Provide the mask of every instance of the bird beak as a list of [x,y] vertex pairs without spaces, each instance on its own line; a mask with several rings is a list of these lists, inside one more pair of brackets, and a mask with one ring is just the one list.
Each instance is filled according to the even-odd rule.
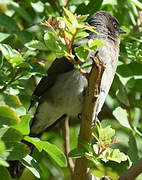
[[120,27],[119,29],[119,33],[122,34],[127,33],[124,29]]

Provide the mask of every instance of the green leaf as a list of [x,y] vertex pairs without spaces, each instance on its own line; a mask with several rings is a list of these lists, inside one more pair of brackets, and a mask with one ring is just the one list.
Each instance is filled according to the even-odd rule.
[[15,109],[15,110],[18,116],[21,116],[26,115],[26,110],[24,106],[21,106]]
[[136,0],[128,0],[130,1],[134,4],[139,8],[142,9],[142,3],[140,1]]
[[100,138],[102,141],[106,141],[104,142],[108,144],[111,140],[111,139],[115,134],[115,130],[110,127],[112,126],[108,126],[104,128],[103,128],[100,134],[99,140]]
[[66,157],[65,156],[63,152],[58,148],[56,148],[58,147],[54,145],[49,143],[49,142],[42,141],[41,144],[41,145],[43,149],[44,150],[53,158],[60,167],[66,167],[67,165]]
[[92,62],[87,62],[83,63],[84,64],[80,67],[83,69],[84,68],[91,67],[92,66]]
[[40,2],[42,1],[39,1],[35,2],[31,2],[31,5],[36,12],[38,13],[42,13],[44,10],[44,3]]
[[114,117],[116,118],[121,125],[127,128],[131,129],[128,119],[128,115],[126,110],[121,108],[122,107],[117,107],[113,112]]
[[26,47],[30,48],[39,49],[37,50],[47,51],[48,48],[47,48],[43,42],[37,40],[33,40],[30,42],[25,44]]
[[31,137],[29,136],[25,136],[24,139],[29,142],[35,145],[35,146],[38,150],[40,153],[43,149],[40,143],[41,143],[41,140],[38,138]]
[[5,150],[6,147],[5,146],[4,142],[0,140],[0,154],[2,154]]
[[24,58],[20,56],[14,56],[14,57],[10,59],[10,61],[14,67],[19,65],[23,63],[24,62]]
[[126,86],[130,89],[135,92],[142,92],[142,79],[140,79],[135,77],[133,78],[132,78],[128,81],[127,82]]
[[97,50],[100,46],[101,47],[106,45],[100,40],[92,40],[94,41],[90,40],[89,39],[88,45],[89,43],[89,48],[93,50]]
[[55,33],[51,32],[46,32],[44,36],[44,40],[46,45],[47,50],[55,51],[59,51],[60,50],[58,41],[57,40],[57,35],[56,37]]
[[131,102],[134,107],[140,107],[138,108],[142,109],[142,103],[141,99],[137,100],[139,99],[135,99]]
[[87,60],[89,54],[89,50],[84,48],[85,47],[80,46],[75,48],[74,48],[76,56],[77,56],[80,61],[85,62],[83,61]]
[[11,180],[11,178],[7,169],[3,167],[0,167],[0,170],[1,180]]
[[22,138],[22,134],[18,131],[16,129],[10,128],[1,128],[0,131],[0,139],[4,142],[6,147],[6,151],[4,151],[9,153],[7,154],[6,155],[6,159],[9,160],[18,160],[22,158],[28,154],[29,152],[30,154],[30,149],[28,148],[26,144],[20,142]]
[[[100,164],[100,160],[93,155],[89,153],[87,153],[86,152],[85,157],[96,165],[98,166]],[[90,163],[89,161],[87,164]]]
[[38,178],[40,178],[41,171],[40,167],[39,167],[37,162],[34,158],[29,155],[25,155],[27,156],[25,157],[21,160],[19,161],[27,168]]
[[17,142],[21,140],[22,138],[22,136],[20,132],[12,128],[6,127],[2,127],[4,128],[0,128],[0,139],[4,141],[5,144],[8,144],[10,142]]
[[10,2],[8,6],[10,8],[15,10],[20,16],[24,18],[27,22],[32,23],[32,19],[27,11],[24,11],[26,10],[22,8],[18,3],[14,2]]
[[7,144],[7,151],[10,152],[7,158],[7,160],[19,160],[26,156],[26,155],[30,153],[30,149],[27,147],[28,146],[23,143],[17,142],[12,143],[14,142],[9,142],[9,144]]
[[[122,84],[124,86],[126,86],[127,82],[132,78],[130,77],[124,77],[117,73],[116,74],[118,77],[121,85]],[[126,71],[127,71],[127,70],[126,69]]]
[[24,31],[20,31],[16,32],[17,37],[20,42],[24,45],[32,40],[32,33],[28,32],[30,31],[22,30]]
[[139,155],[138,151],[138,147],[136,142],[136,138],[131,131],[129,134],[129,140],[128,144],[130,148],[128,149],[128,153],[129,157],[133,163],[137,162],[139,159],[138,153]]
[[[90,15],[95,14],[93,13],[101,9],[102,3],[103,2],[105,1],[103,0],[95,1],[95,2],[94,4],[94,0],[89,0],[87,4],[86,4],[84,0],[84,2],[82,1],[81,0],[82,3],[77,7],[76,12],[78,14],[88,14]],[[75,2],[81,2],[79,1],[77,1]]]
[[[0,157],[0,167],[3,166],[5,167],[9,167],[9,165],[6,160],[2,158],[2,154]],[[1,170],[0,172],[1,174]]]
[[88,25],[90,26],[87,25],[82,26],[84,27],[84,30],[88,30],[94,33],[98,34],[98,32],[94,30],[96,28],[93,26]]
[[8,126],[17,124],[21,121],[19,117],[17,115],[15,111],[11,108],[7,106],[0,106],[0,124],[8,125]]
[[19,96],[13,95],[4,94],[0,93],[0,105],[7,105],[11,107],[16,108],[22,105],[20,99],[17,97]]
[[38,138],[34,138],[27,136],[25,136],[24,139],[29,142],[30,142],[36,146],[39,151],[45,150],[43,151],[45,151],[56,161],[58,165],[62,167],[66,167],[67,165],[66,157],[65,156],[63,152],[54,145],[49,143],[50,142],[45,141],[42,141]]
[[19,31],[19,29],[16,23],[13,19],[6,15],[0,12],[0,25],[3,26],[4,26],[4,28],[5,28],[9,31],[14,31],[12,32]]
[[108,160],[114,161],[120,163],[123,161],[126,161],[127,160],[127,156],[123,153],[118,150],[120,149],[115,149],[107,148],[101,155],[100,157],[102,161],[103,160],[105,162],[110,161]]
[[8,60],[16,56],[19,56],[19,54],[16,50],[12,49],[9,45],[5,44],[0,44],[0,50],[5,58]]
[[90,14],[86,14],[84,15],[80,15],[77,17],[78,23],[82,23],[87,20],[87,19],[89,15]]
[[126,93],[123,87],[119,87],[121,88],[116,91],[116,95],[119,101],[126,105],[127,106],[129,106],[129,101]]
[[87,152],[93,152],[93,149],[91,145],[86,141],[82,141],[81,144],[84,148],[84,150],[85,148]]
[[71,24],[75,26],[78,25],[78,22],[76,18],[70,11],[63,7],[63,9],[65,13],[68,17],[68,19],[71,20],[69,21],[73,23]]
[[73,150],[69,152],[68,156],[72,158],[77,158],[84,157],[86,152],[88,152],[84,149],[80,148],[77,148],[73,149]]
[[[65,24],[68,29],[67,33],[68,31],[72,34],[74,34],[76,31],[76,29],[68,19],[65,15],[63,18],[63,20]],[[69,35],[67,36],[70,40],[72,38],[69,38]]]
[[0,32],[0,42],[4,41],[5,40],[10,36],[12,35],[8,33],[6,33]]
[[30,121],[32,117],[32,115],[28,114],[24,115],[21,117],[21,122],[20,123],[13,126],[11,127],[15,129],[16,129],[23,135],[28,135],[30,132],[30,124],[29,126],[30,122]]
[[1,69],[4,63],[3,58],[4,60],[4,58],[1,52],[0,53],[0,67]]
[[79,40],[84,38],[88,36],[89,34],[87,32],[83,31],[79,32],[78,32],[75,38],[75,42],[79,41]]

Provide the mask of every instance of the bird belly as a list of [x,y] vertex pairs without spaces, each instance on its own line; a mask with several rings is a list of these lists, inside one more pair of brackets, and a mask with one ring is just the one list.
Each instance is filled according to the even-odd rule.
[[75,116],[82,112],[82,106],[84,98],[84,92],[87,86],[87,79],[83,76],[81,75],[79,71],[75,70],[74,70],[67,73],[60,75],[55,85],[51,90],[51,101],[53,105],[57,107],[63,112],[71,116]]
[[60,74],[54,86],[45,93],[40,100],[34,120],[34,122],[31,128],[31,132],[34,134],[38,134],[50,126],[65,114],[69,114],[68,115],[73,117],[78,115],[78,114],[82,112],[82,109],[84,97],[84,92],[87,86],[87,79],[83,76],[82,76],[78,70],[73,70],[66,73]]

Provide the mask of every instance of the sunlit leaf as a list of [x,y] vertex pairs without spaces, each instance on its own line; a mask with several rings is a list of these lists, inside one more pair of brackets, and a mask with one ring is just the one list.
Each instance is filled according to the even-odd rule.
[[33,40],[30,42],[25,44],[26,46],[26,47],[40,50],[46,51],[47,49],[47,48],[43,42],[37,40]]
[[121,125],[127,128],[131,129],[131,127],[128,120],[128,115],[126,110],[121,108],[122,107],[117,107],[113,112],[114,117],[116,118]]
[[[9,166],[8,162],[4,159],[3,160],[1,155],[0,160],[0,169],[1,167],[1,166],[8,167],[9,167]],[[0,172],[2,176],[1,169],[0,171]],[[4,177],[5,177],[5,176],[4,175]]]
[[0,154],[2,154],[5,150],[6,147],[5,146],[4,142],[0,140]]
[[97,49],[100,47],[105,46],[105,44],[100,40],[91,40],[87,43],[89,44],[89,48],[96,50]]
[[30,142],[36,146],[39,151],[43,150],[47,152],[57,163],[58,165],[62,167],[66,167],[67,165],[67,163],[66,158],[63,152],[56,146],[46,141],[41,141],[41,140],[37,138],[33,138],[28,136],[25,136],[24,139]]
[[14,57],[19,55],[17,51],[11,48],[9,45],[5,44],[0,44],[0,50],[5,58],[9,60],[10,59]]
[[105,162],[110,161],[108,160],[114,161],[120,163],[123,161],[126,161],[127,160],[127,156],[123,153],[118,150],[120,149],[111,149],[109,148],[105,150],[100,157],[101,157],[101,161],[102,160]]
[[30,119],[33,117],[29,114],[25,115],[24,114],[21,118],[21,122],[20,123],[13,126],[11,126],[15,129],[16,129],[24,135],[28,135],[30,132]]
[[20,122],[21,121],[19,117],[17,115],[15,111],[11,108],[7,106],[0,106],[0,124],[8,125],[8,126],[16,124]]
[[71,20],[69,21],[73,23],[71,24],[74,25],[74,26],[78,24],[78,22],[76,18],[70,11],[65,8],[63,8],[65,12],[68,17],[68,19]]
[[141,9],[142,9],[142,3],[140,1],[136,0],[130,0],[131,2]]
[[57,40],[58,40],[56,36],[53,32],[47,32],[46,34],[45,32],[44,39],[45,43],[48,50],[55,51],[59,51],[60,49],[59,44]]
[[79,60],[83,62],[86,60],[87,60],[89,54],[89,50],[84,48],[85,47],[80,46],[75,48],[75,53]]
[[11,107],[16,108],[22,105],[20,99],[17,97],[19,96],[13,95],[4,94],[0,93],[0,105],[7,105]]
[[34,158],[29,155],[25,155],[27,156],[25,157],[21,160],[19,161],[27,168],[38,178],[40,178],[41,171],[40,167],[39,167],[37,162]]
[[107,141],[104,143],[108,143],[112,140],[111,139],[115,134],[115,130],[110,127],[112,126],[108,126],[104,128],[103,128],[101,132],[101,136],[99,138],[103,141]]

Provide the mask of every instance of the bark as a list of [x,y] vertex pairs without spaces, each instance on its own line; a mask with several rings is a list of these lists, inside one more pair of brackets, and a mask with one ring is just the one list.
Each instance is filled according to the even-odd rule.
[[[88,81],[88,86],[84,102],[82,114],[81,118],[81,122],[79,135],[78,140],[78,148],[84,148],[81,144],[81,142],[85,141],[89,143],[91,143],[92,139],[92,133],[94,118],[96,113],[96,109],[98,100],[98,95],[100,91],[100,86],[102,75],[104,71],[104,66],[99,58],[95,57],[93,63],[91,71],[88,75],[87,77]],[[90,179],[90,175],[89,170],[86,165],[87,164],[87,160],[84,156],[83,158],[80,158],[76,159],[74,174],[74,180],[88,180]]]

